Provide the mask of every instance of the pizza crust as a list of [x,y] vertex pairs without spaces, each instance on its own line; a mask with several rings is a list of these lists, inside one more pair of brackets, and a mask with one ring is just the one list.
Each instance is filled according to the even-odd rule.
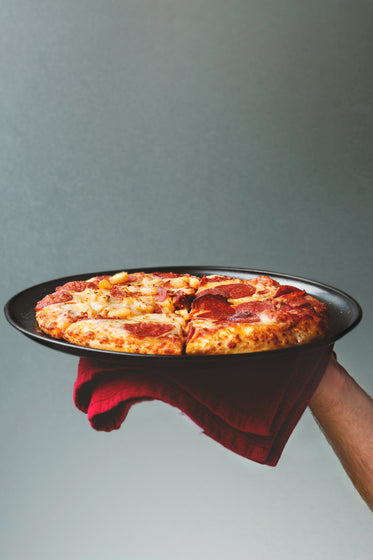
[[281,349],[308,343],[324,336],[324,331],[316,326],[312,320],[306,318],[296,324],[289,322],[279,324],[271,323],[263,323],[224,325],[217,326],[211,322],[202,320],[197,320],[189,324],[189,334],[186,349],[186,354],[229,354],[258,352]]

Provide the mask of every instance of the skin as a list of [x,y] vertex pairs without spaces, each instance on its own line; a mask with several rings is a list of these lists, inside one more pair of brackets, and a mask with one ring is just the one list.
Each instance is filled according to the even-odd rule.
[[310,404],[312,413],[354,485],[371,510],[373,512],[373,400],[354,380],[338,362],[334,354],[332,355],[323,378],[314,395]]

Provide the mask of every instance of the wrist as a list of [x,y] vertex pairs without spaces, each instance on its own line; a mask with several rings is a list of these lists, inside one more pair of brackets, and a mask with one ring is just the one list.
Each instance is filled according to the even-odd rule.
[[329,409],[336,406],[343,401],[343,396],[346,386],[349,381],[349,376],[344,368],[337,362],[337,361],[333,354],[330,359],[324,374],[314,394],[310,403],[310,407],[313,412],[315,412],[321,409]]

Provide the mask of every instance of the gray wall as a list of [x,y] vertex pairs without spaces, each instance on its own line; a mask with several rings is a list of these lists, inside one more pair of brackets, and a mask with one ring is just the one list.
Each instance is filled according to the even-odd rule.
[[[353,295],[365,309],[363,323],[335,346],[341,361],[364,389],[373,394],[371,333],[372,329],[371,276],[372,272],[373,5],[371,1],[141,0],[2,0],[0,29],[1,289],[5,301],[21,289],[52,278],[100,270],[165,265],[205,264],[259,268],[298,275],[329,283]],[[196,431],[175,409],[156,402],[136,406],[118,433],[95,433],[71,401],[78,359],[34,344],[1,320],[2,371],[1,376],[1,559],[14,560],[127,558],[137,560],[256,558],[261,559],[367,559],[372,548],[371,514],[353,488],[308,411],[303,415],[276,468],[262,467],[230,453]]]

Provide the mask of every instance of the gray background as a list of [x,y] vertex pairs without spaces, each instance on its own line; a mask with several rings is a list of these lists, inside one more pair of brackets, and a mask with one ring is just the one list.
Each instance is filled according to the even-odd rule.
[[[341,362],[367,391],[373,394],[371,333],[372,329],[372,186],[373,94],[372,87],[373,5],[372,1],[168,0],[2,0],[0,27],[1,290],[5,300],[30,285],[61,276],[110,269],[204,264],[259,268],[298,275],[329,283],[353,295],[365,309],[362,325],[335,345]],[[71,400],[78,359],[38,346],[1,320],[1,466],[0,555],[3,560],[127,558],[137,560],[256,558],[261,559],[367,559],[372,549],[371,513],[353,488],[308,410],[299,422],[276,468],[264,467],[234,455],[198,432],[177,410],[158,402],[136,405],[120,430],[111,434],[95,433]]]

